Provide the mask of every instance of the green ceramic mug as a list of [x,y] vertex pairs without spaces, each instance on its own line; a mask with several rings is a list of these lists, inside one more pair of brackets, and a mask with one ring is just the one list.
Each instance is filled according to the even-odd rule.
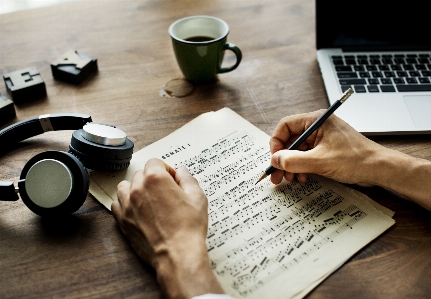
[[[227,36],[229,33],[229,27],[226,22],[218,18],[210,16],[199,16],[192,16],[180,19],[171,24],[168,31],[172,39],[173,48],[179,66],[186,79],[191,82],[198,83],[214,81],[219,73],[224,73],[229,72],[237,68],[240,63],[242,58],[242,54],[240,50],[236,45],[227,42]],[[232,51],[236,57],[236,63],[229,67],[222,67],[223,58],[226,50]]]

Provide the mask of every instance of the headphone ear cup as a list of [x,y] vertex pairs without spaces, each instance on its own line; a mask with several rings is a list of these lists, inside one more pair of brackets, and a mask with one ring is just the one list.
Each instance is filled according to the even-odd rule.
[[56,217],[72,213],[76,211],[81,207],[85,200],[89,189],[89,175],[87,170],[81,162],[75,157],[69,153],[57,151],[47,151],[39,154],[30,159],[23,168],[18,184],[21,198],[30,210],[41,216]]
[[73,132],[69,148],[69,152],[80,160],[84,165],[88,169],[100,171],[105,171],[109,172],[114,171],[119,171],[125,169],[130,165],[130,161],[132,157],[134,144],[128,138],[123,145],[117,146],[104,145],[95,143],[85,139],[82,135],[82,129]]

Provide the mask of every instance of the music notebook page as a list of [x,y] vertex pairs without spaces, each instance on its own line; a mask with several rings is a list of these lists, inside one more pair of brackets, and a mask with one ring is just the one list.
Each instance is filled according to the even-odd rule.
[[306,183],[284,181],[275,187],[268,178],[255,185],[262,172],[269,164],[270,155],[268,142],[269,136],[228,108],[203,114],[166,137],[135,153],[128,169],[118,173],[106,173],[92,172],[90,192],[109,209],[112,201],[116,196],[116,186],[123,179],[130,180],[137,170],[143,168],[147,160],[154,157],[161,159],[175,168],[185,165],[198,181],[208,197],[209,228],[206,241],[212,268],[226,292],[237,298],[299,298],[304,296],[359,250],[395,223],[388,210],[378,208],[365,196],[331,180],[315,175],[310,175]]

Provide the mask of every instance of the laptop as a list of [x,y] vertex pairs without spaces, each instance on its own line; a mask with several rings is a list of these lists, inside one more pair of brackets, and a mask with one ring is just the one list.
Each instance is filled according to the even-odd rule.
[[330,105],[336,101],[345,90],[352,87],[356,92],[334,113],[364,135],[417,134],[431,134],[431,51],[430,16],[426,1],[411,0],[402,2],[382,0],[316,0],[316,37],[317,59]]

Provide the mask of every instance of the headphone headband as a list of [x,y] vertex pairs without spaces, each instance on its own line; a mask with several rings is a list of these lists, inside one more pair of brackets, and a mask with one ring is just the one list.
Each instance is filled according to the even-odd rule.
[[70,130],[75,130],[80,129],[87,123],[92,121],[91,116],[86,114],[74,113],[58,113],[56,114],[47,114],[21,121],[5,128],[0,131],[0,143],[2,147],[1,151],[7,147],[29,138],[49,131]]

